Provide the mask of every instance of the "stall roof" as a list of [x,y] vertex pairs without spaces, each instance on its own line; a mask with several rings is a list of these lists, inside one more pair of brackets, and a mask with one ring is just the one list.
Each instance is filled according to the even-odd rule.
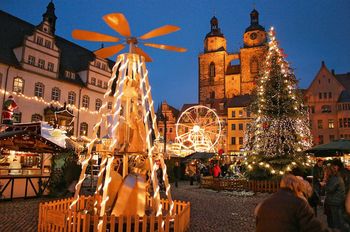
[[0,133],[0,147],[4,149],[11,150],[28,152],[43,153],[55,153],[65,150],[61,147],[41,136],[41,135],[29,130],[17,130],[15,131],[7,131]]

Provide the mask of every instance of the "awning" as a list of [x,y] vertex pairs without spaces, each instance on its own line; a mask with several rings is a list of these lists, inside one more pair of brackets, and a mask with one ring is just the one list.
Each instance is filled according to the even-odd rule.
[[310,149],[305,151],[305,153],[312,153],[316,156],[318,157],[333,156],[341,156],[345,154],[349,154],[350,152],[350,140],[340,139],[341,140],[336,140],[329,143],[316,146]]

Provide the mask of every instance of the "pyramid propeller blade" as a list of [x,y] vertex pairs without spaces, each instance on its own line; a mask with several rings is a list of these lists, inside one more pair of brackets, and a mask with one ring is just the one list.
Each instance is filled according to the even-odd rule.
[[117,53],[122,50],[125,46],[121,44],[117,44],[119,45],[111,46],[104,48],[98,50],[94,52],[97,56],[104,58],[110,57],[111,56]]
[[164,35],[180,30],[180,27],[175,26],[171,25],[167,25],[160,27],[153,30],[145,34],[138,38],[145,40],[156,37]]
[[137,47],[132,48],[134,49],[134,52],[144,57],[146,62],[152,62],[152,58],[145,52],[141,49],[141,48]]
[[95,32],[83,30],[73,30],[72,35],[73,38],[79,40],[93,41],[108,42],[118,42],[119,40],[119,38],[103,34]]
[[160,44],[148,43],[144,43],[145,46],[149,46],[150,47],[162,49],[167,50],[179,52],[185,52],[188,50],[185,48],[179,47],[167,45]]
[[130,28],[127,20],[123,14],[119,13],[111,13],[113,14],[108,14],[104,16],[103,15],[103,19],[108,25],[109,26],[116,31],[121,35],[125,37],[130,37],[131,35]]

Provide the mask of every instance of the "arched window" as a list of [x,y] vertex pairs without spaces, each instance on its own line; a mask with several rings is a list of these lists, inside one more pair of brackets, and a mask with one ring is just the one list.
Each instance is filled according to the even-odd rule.
[[40,83],[42,82],[37,82],[36,84],[35,82],[34,96],[41,97],[41,99],[44,95],[44,84]]
[[42,121],[42,116],[39,114],[33,114],[31,118],[31,121],[34,122],[38,122]]
[[61,92],[59,88],[56,87],[52,88],[51,99],[51,100],[55,101],[59,101],[60,99]]
[[259,71],[259,63],[257,58],[255,57],[254,56],[251,60],[250,65],[250,73],[253,74],[257,74]]
[[98,98],[97,100],[96,98],[95,109],[97,111],[98,111],[102,105],[102,100]]
[[76,94],[72,91],[71,90],[68,94],[68,104],[73,105],[75,105],[76,98]]
[[88,124],[86,122],[82,122],[80,125],[80,136],[87,136],[88,134]]
[[87,108],[89,108],[89,96],[85,95],[84,95],[82,99],[82,107]]
[[20,77],[16,77],[15,79],[14,77],[13,88],[13,92],[19,93],[23,93],[24,91],[24,80]]
[[215,66],[214,62],[211,62],[209,66],[209,75],[211,78],[215,77]]

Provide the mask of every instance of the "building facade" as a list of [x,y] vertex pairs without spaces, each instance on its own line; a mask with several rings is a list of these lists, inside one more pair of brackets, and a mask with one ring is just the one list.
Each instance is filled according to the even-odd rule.
[[324,62],[322,61],[321,67],[305,93],[304,98],[309,110],[310,123],[314,144],[315,145],[332,142],[332,140],[341,139],[350,139],[350,73],[342,74],[337,74],[332,70],[330,71],[326,66]]
[[[112,108],[112,98],[104,100],[103,96],[107,88],[113,62],[97,57],[90,51],[55,34],[56,19],[54,3],[50,2],[47,7],[41,22],[35,26],[0,10],[0,18],[2,30],[0,34],[0,85],[1,91],[0,100],[2,104],[11,94],[18,105],[15,111],[15,122],[48,121],[67,129],[70,135],[92,137],[93,127],[96,123],[96,114],[105,101],[109,110]],[[107,132],[103,124],[99,130],[101,136],[104,136]]]

